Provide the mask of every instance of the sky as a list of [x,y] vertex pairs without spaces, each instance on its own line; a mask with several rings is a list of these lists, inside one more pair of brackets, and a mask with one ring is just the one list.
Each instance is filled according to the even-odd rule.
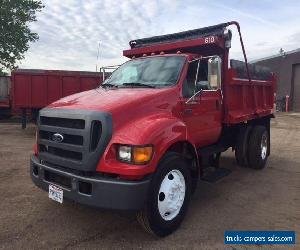
[[[45,7],[37,16],[37,22],[30,24],[31,29],[39,34],[40,39],[34,43],[30,44],[30,49],[26,52],[25,57],[19,64],[19,68],[53,69],[95,71],[96,67],[119,64],[128,60],[122,56],[122,51],[129,48],[128,42],[134,39],[183,31],[207,26],[234,20],[240,23],[248,59],[253,60],[272,55],[278,54],[280,48],[289,51],[300,47],[300,0],[235,0],[217,1],[187,0],[183,1],[175,0],[66,0],[43,0]],[[231,53],[231,58],[242,59],[242,54],[237,34],[235,27],[232,27],[233,37]]]

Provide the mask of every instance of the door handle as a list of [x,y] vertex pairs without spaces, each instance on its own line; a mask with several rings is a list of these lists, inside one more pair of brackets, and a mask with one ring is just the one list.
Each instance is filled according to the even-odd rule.
[[184,109],[183,113],[186,115],[191,115],[193,112],[193,110],[191,109]]

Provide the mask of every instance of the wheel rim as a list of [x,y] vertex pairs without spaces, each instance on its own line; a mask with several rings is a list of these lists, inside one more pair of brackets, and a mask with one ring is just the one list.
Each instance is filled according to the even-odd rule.
[[267,135],[268,134],[264,133],[261,140],[261,158],[264,160],[266,158],[267,154],[267,149],[268,145],[267,140]]
[[179,213],[182,207],[184,201],[186,189],[185,180],[183,174],[178,170],[172,170],[165,176],[161,184],[158,194],[158,209],[161,216],[164,220],[168,221],[174,219]]

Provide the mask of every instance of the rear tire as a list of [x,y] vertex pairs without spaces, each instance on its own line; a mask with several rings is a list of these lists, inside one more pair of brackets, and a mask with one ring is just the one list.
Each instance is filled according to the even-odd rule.
[[253,168],[254,169],[261,169],[265,167],[267,161],[270,143],[269,142],[269,134],[265,126],[263,126],[259,125],[254,127],[250,135],[248,150],[248,155],[249,167]]
[[238,165],[242,167],[248,167],[248,152],[249,136],[251,132],[252,128],[251,126],[245,125],[240,128],[237,140],[235,151],[235,157]]
[[180,225],[187,211],[191,194],[191,175],[187,163],[181,155],[176,153],[167,153],[162,159],[159,164],[156,171],[153,175],[148,193],[148,196],[145,208],[137,213],[137,219],[144,229],[148,232],[161,237],[167,236],[176,230]]

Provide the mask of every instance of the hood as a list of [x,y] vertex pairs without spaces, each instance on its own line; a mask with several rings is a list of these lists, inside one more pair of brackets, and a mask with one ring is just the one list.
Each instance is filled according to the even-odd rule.
[[163,104],[166,100],[166,96],[170,96],[170,92],[174,88],[147,89],[149,88],[130,88],[108,89],[99,88],[79,93],[69,96],[63,98],[49,105],[48,108],[78,109],[82,109],[104,111],[112,112],[121,108],[123,111],[126,106],[131,106],[135,107],[139,104],[144,104],[147,102],[153,102],[153,99],[156,99],[156,105],[160,105],[160,99]]

